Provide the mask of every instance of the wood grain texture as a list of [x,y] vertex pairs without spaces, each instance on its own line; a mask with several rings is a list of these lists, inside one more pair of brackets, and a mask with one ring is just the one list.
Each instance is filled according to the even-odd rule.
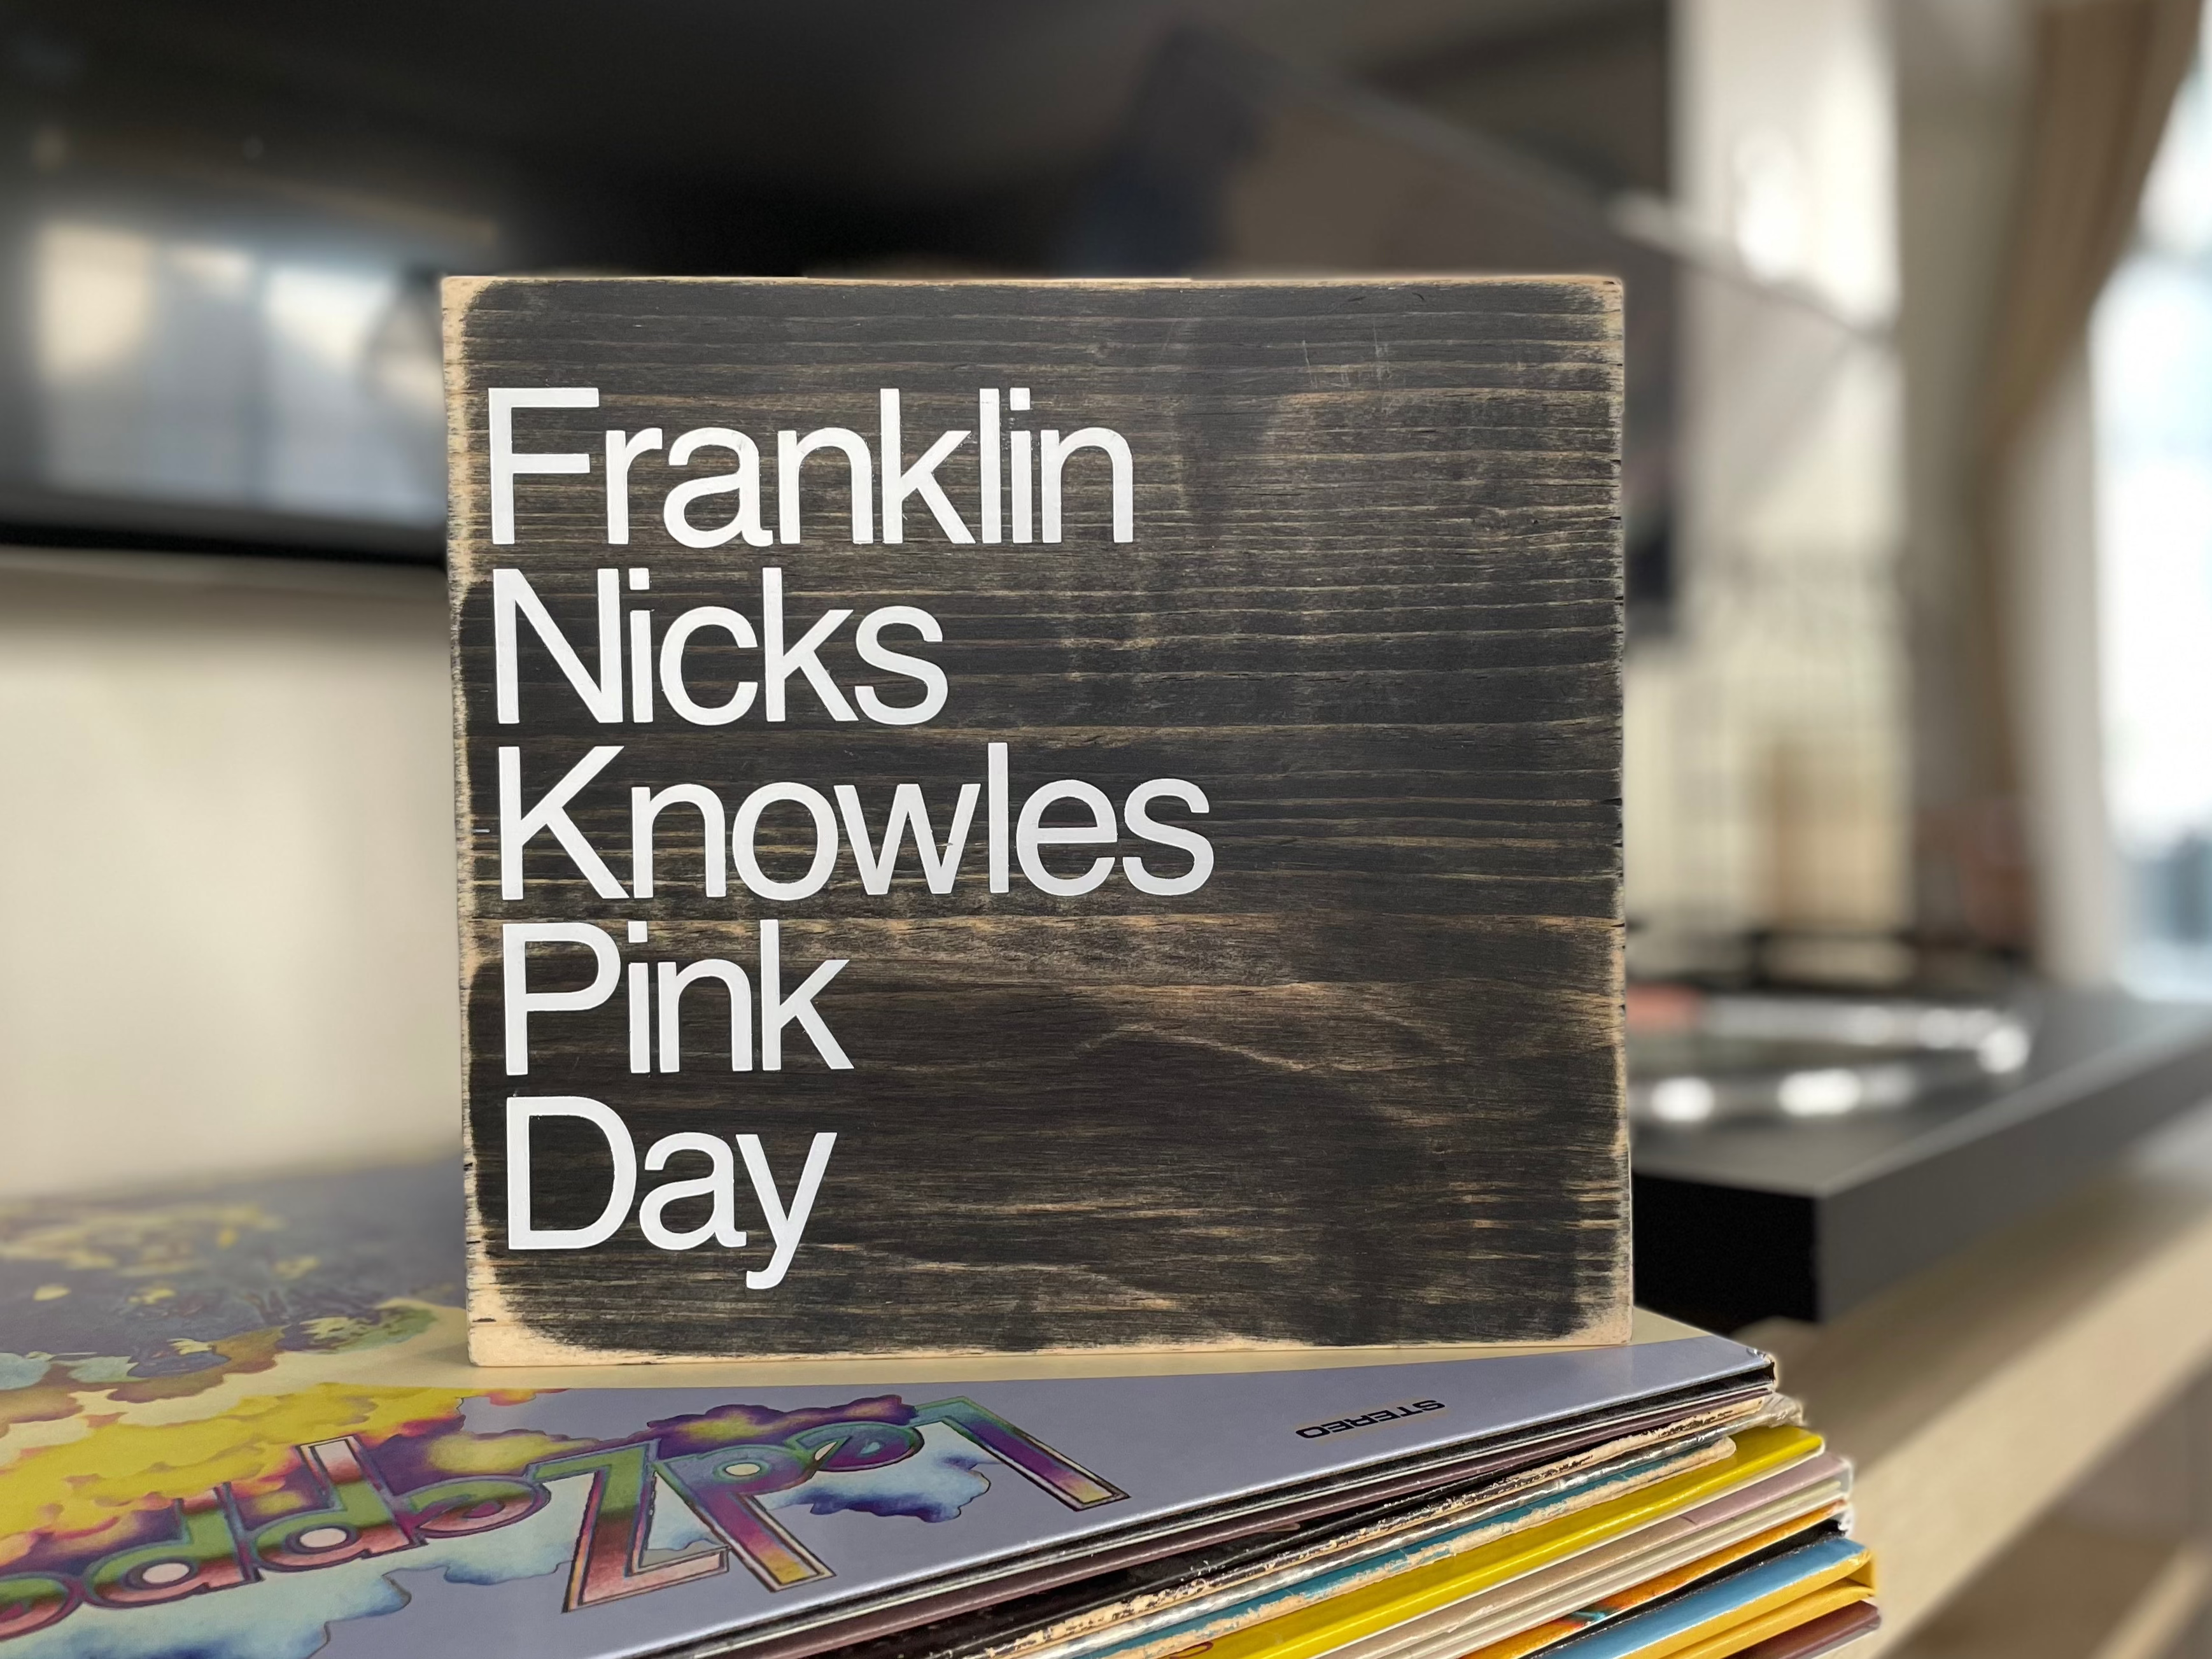
[[[475,279],[448,284],[453,583],[472,1245],[472,1352],[485,1362],[957,1351],[1617,1340],[1627,1332],[1626,1167],[1620,1060],[1620,298],[1602,280],[1000,283]],[[1149,897],[1118,878],[1080,897],[986,890],[981,815],[951,891],[929,892],[908,848],[890,893],[865,893],[847,848],[823,890],[792,903],[703,896],[698,812],[674,807],[664,819],[652,899],[600,898],[549,836],[530,843],[522,901],[501,898],[495,750],[516,744],[530,801],[597,744],[623,745],[572,811],[617,878],[630,881],[630,788],[703,783],[731,809],[764,781],[854,786],[878,835],[893,784],[920,781],[938,829],[994,740],[1010,744],[1013,798],[1061,777],[1089,781],[1117,802],[1145,779],[1188,779],[1209,798],[1205,817],[1161,809],[1212,842],[1215,871],[1194,894]],[[1011,424],[1119,431],[1134,454],[1133,540],[1109,540],[1102,459],[1072,461],[1063,543],[952,546],[912,500],[902,546],[851,543],[840,456],[809,460],[805,538],[797,545],[680,547],[659,520],[666,489],[729,464],[636,462],[629,545],[606,545],[603,432],[733,427],[763,446],[766,524],[775,526],[775,433],[840,425],[876,440],[878,388],[902,389],[908,460],[945,428],[975,428],[978,387],[1030,387],[1036,407]],[[943,625],[941,644],[901,643],[947,672],[948,705],[923,726],[834,721],[795,680],[788,723],[599,725],[525,629],[517,726],[494,720],[490,571],[519,568],[574,640],[589,647],[598,570],[648,567],[656,627],[692,605],[726,605],[758,620],[762,568],[781,568],[795,631],[830,606],[919,605]],[[597,1249],[514,1252],[507,1243],[506,1101],[518,1093],[588,1095],[620,1112],[640,1146],[678,1130],[760,1134],[787,1189],[815,1132],[840,1136],[802,1247],[781,1286],[747,1291],[765,1234],[739,1171],[745,1249],[659,1250],[631,1223]],[[759,917],[781,921],[787,982],[828,957],[850,961],[819,1000],[854,1067],[830,1071],[802,1040],[783,1071],[732,1073],[714,993],[686,1001],[684,1070],[633,1076],[623,1002],[534,1023],[531,1075],[504,1073],[499,928],[511,921],[650,924],[625,961],[750,960]],[[485,467],[489,387],[595,386],[599,408],[529,411],[516,447],[591,453],[592,473],[521,480],[514,545],[490,544]],[[538,1224],[583,1225],[607,1191],[605,1145],[582,1125],[540,1130]],[[762,863],[789,880],[813,844],[805,813],[783,805],[762,820]],[[914,685],[862,665],[846,626],[822,659],[840,684],[911,702]],[[1066,872],[1103,851],[1184,868],[1183,855],[1127,838],[1049,855]],[[969,440],[938,471],[973,529],[978,444]],[[696,660],[734,678],[736,656],[702,648]],[[727,519],[732,496],[699,502],[696,522]],[[674,1226],[707,1218],[697,1199],[671,1206]]]

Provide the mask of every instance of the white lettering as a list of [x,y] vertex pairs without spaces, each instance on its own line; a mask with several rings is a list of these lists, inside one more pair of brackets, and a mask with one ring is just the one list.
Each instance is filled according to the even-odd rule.
[[761,1066],[764,1071],[782,1069],[782,1029],[795,1019],[813,1042],[817,1053],[832,1070],[853,1069],[852,1062],[812,1005],[812,1000],[848,964],[848,959],[830,959],[821,963],[788,999],[781,994],[780,922],[769,919],[759,923],[761,1017],[760,1028]]
[[766,720],[777,723],[786,720],[786,683],[794,671],[802,673],[835,720],[851,721],[859,718],[815,653],[853,613],[849,609],[833,609],[824,613],[795,645],[787,647],[783,601],[783,571],[778,567],[765,567],[762,572],[763,648],[763,677]]
[[[512,1097],[508,1100],[507,1118],[507,1247],[513,1250],[588,1249],[604,1243],[619,1229],[635,1195],[636,1179],[635,1147],[621,1119],[601,1102],[580,1097]],[[532,1224],[531,1125],[538,1117],[580,1117],[597,1127],[607,1141],[613,1165],[610,1194],[600,1217],[588,1227],[573,1230],[538,1229]]]
[[[670,536],[682,545],[700,550],[720,546],[740,536],[750,546],[768,545],[772,539],[761,523],[760,460],[757,447],[749,436],[725,428],[702,428],[682,434],[668,449],[668,461],[672,467],[685,465],[697,449],[707,446],[731,449],[739,459],[736,471],[685,482],[669,493],[663,504],[663,524]],[[738,511],[726,525],[703,530],[696,528],[686,515],[693,501],[733,492],[738,494]]]
[[909,468],[902,465],[901,392],[896,388],[884,388],[879,392],[883,538],[887,544],[902,544],[903,504],[908,495],[919,495],[948,538],[955,544],[971,544],[975,538],[953,508],[935,477],[935,470],[970,434],[963,428],[945,432]]
[[693,633],[712,626],[727,630],[739,649],[755,649],[757,643],[751,624],[742,614],[726,607],[708,605],[684,611],[664,635],[660,649],[659,671],[662,695],[672,710],[694,725],[718,726],[736,721],[753,705],[757,689],[753,681],[738,682],[728,702],[719,705],[701,704],[691,696],[684,670],[684,657]]
[[751,1071],[751,986],[743,969],[726,960],[708,957],[680,969],[670,961],[658,963],[659,1010],[659,1071],[666,1074],[682,1070],[680,1010],[682,995],[693,984],[710,978],[720,981],[728,995],[730,1018],[730,1069],[735,1072]]
[[489,479],[494,545],[511,544],[515,541],[514,481],[518,476],[580,474],[589,471],[589,455],[578,453],[519,453],[514,449],[513,414],[518,409],[597,408],[600,396],[594,387],[550,387],[529,389],[491,388],[488,394]]
[[[810,896],[826,884],[836,862],[838,842],[836,821],[828,799],[812,787],[792,782],[777,782],[751,791],[739,806],[732,823],[732,855],[746,889],[760,897],[787,902]],[[768,805],[787,801],[805,806],[814,820],[815,846],[807,873],[795,882],[782,882],[768,876],[759,862],[757,843],[759,819]]]
[[1115,543],[1127,543],[1133,539],[1133,461],[1128,444],[1120,434],[1098,426],[1079,429],[1063,439],[1058,431],[1046,428],[1038,433],[1038,466],[1041,476],[1042,540],[1048,544],[1062,541],[1062,470],[1066,459],[1079,450],[1093,447],[1109,455],[1110,465],[1111,534]]
[[979,390],[979,478],[981,541],[988,545],[1002,541],[1002,465],[1000,394],[996,387]]
[[[620,977],[620,957],[613,940],[601,928],[585,923],[543,922],[503,924],[501,931],[502,1003],[504,1018],[505,1067],[507,1076],[522,1076],[529,1073],[529,1017],[534,1012],[575,1012],[599,1006],[609,1000]],[[527,984],[527,951],[532,944],[572,944],[587,946],[594,953],[595,969],[592,982],[580,990],[532,992]]]
[[629,476],[632,464],[641,453],[663,447],[663,430],[656,426],[632,434],[610,428],[605,434],[606,503],[606,538],[609,544],[623,545],[629,542]]
[[594,678],[541,601],[526,576],[517,568],[495,568],[493,573],[495,710],[499,724],[514,724],[520,721],[518,615],[527,620],[595,720],[604,723],[619,723],[623,718],[619,582],[614,569],[599,571],[597,583],[600,669]]
[[725,809],[719,795],[701,784],[678,784],[656,793],[641,786],[632,788],[632,896],[641,899],[654,896],[654,829],[659,814],[668,806],[680,804],[693,806],[701,813],[703,839],[703,891],[708,897],[720,897],[726,896]]
[[[667,1135],[654,1142],[645,1155],[644,1168],[648,1173],[659,1171],[673,1154],[689,1152],[705,1155],[710,1161],[710,1171],[707,1176],[665,1182],[647,1194],[637,1211],[640,1230],[649,1243],[664,1250],[687,1250],[713,1239],[724,1248],[743,1249],[747,1242],[747,1233],[736,1228],[735,1161],[730,1146],[717,1138],[693,1131]],[[693,1196],[709,1196],[713,1203],[708,1221],[694,1229],[681,1233],[670,1229],[662,1218],[667,1205]]]
[[501,746],[497,752],[500,798],[500,848],[502,899],[518,900],[524,896],[524,853],[528,842],[541,830],[550,830],[599,896],[618,900],[629,896],[568,815],[566,806],[621,750],[620,744],[592,747],[526,814],[521,805],[520,750],[516,746]]
[[787,544],[801,540],[801,465],[807,456],[824,448],[839,448],[848,459],[851,484],[850,527],[852,541],[858,545],[872,542],[872,499],[873,495],[872,459],[865,439],[847,428],[823,428],[801,436],[792,429],[778,433],[778,505],[780,540]]
[[872,667],[914,679],[924,688],[921,702],[903,708],[885,703],[872,686],[856,687],[854,698],[872,720],[883,725],[900,726],[922,724],[943,709],[950,692],[945,674],[939,665],[927,659],[888,649],[879,642],[883,628],[896,626],[910,627],[925,641],[934,644],[943,640],[942,628],[930,613],[915,607],[896,605],[874,610],[863,617],[856,630],[856,649],[860,658]]
[[1194,813],[1206,814],[1211,811],[1207,797],[1195,784],[1171,778],[1149,781],[1132,791],[1124,803],[1123,817],[1130,830],[1141,838],[1187,852],[1192,860],[1190,869],[1180,877],[1164,878],[1152,874],[1137,856],[1124,857],[1121,862],[1127,879],[1139,891],[1160,896],[1182,896],[1198,890],[1210,877],[1213,866],[1213,851],[1207,839],[1180,826],[1160,823],[1149,814],[1150,803],[1164,798],[1179,799]]
[[816,1133],[787,1208],[780,1200],[760,1138],[750,1133],[735,1137],[775,1244],[770,1263],[766,1269],[748,1271],[744,1278],[748,1289],[772,1289],[782,1281],[799,1243],[836,1139],[835,1133]]
[[988,891],[996,894],[1010,891],[1009,829],[1009,801],[1010,787],[1009,745],[1003,742],[987,743],[987,823],[988,863]]
[[[1114,842],[1117,834],[1113,805],[1109,798],[1093,785],[1076,780],[1064,780],[1046,785],[1028,798],[1019,813],[1016,830],[1016,853],[1024,876],[1040,890],[1066,897],[1091,892],[1104,882],[1114,868],[1111,856],[1097,858],[1083,875],[1064,878],[1054,875],[1044,864],[1038,850],[1043,846],[1096,844]],[[1044,812],[1060,799],[1076,800],[1091,810],[1091,823],[1070,826],[1046,826],[1042,822]]]
[[879,854],[872,845],[857,789],[846,784],[834,789],[865,891],[879,896],[889,892],[902,838],[910,834],[930,891],[941,895],[951,891],[959,868],[981,789],[975,782],[962,785],[941,854],[933,842],[921,786],[909,782],[896,786]]

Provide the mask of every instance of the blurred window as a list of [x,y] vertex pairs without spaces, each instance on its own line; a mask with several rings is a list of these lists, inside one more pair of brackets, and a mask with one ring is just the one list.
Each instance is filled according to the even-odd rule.
[[63,489],[416,525],[435,525],[444,505],[442,398],[434,292],[429,281],[382,265],[324,261],[210,240],[166,238],[122,227],[65,220],[47,222],[33,242],[43,482]]
[[2136,988],[2155,994],[2212,996],[2212,103],[2202,55],[2177,104],[2146,191],[2136,243],[2104,292],[2091,334],[2097,437],[2101,665],[2108,811],[2126,882],[2120,972]]

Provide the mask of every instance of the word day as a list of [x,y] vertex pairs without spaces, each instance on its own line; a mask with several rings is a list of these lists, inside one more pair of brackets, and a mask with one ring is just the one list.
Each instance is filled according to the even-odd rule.
[[[771,1239],[773,1253],[767,1268],[745,1272],[747,1289],[771,1290],[781,1283],[801,1241],[837,1139],[831,1131],[815,1133],[788,1203],[781,1197],[760,1137],[746,1133],[723,1139],[694,1130],[672,1133],[655,1139],[642,1157],[647,1173],[661,1171],[681,1152],[706,1158],[708,1173],[664,1182],[638,1200],[639,1158],[631,1133],[621,1117],[602,1102],[579,1096],[511,1097],[507,1104],[507,1247],[517,1251],[593,1249],[613,1237],[635,1210],[640,1232],[656,1249],[687,1251],[711,1241],[726,1250],[746,1249],[749,1234],[738,1226],[734,1142]],[[605,1138],[611,1159],[611,1180],[600,1214],[587,1225],[568,1229],[536,1225],[532,1176],[532,1125],[544,1118],[567,1118],[589,1123]],[[710,1200],[709,1218],[691,1228],[673,1228],[665,1218],[670,1205],[702,1196]]]

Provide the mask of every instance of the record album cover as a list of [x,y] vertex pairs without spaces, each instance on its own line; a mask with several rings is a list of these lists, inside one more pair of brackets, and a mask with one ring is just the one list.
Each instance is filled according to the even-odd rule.
[[593,1659],[694,1650],[808,1654],[935,1615],[949,1595],[978,1604],[1032,1586],[1060,1563],[1089,1573],[1236,1528],[1257,1538],[1287,1518],[1548,1458],[1706,1402],[1771,1391],[1771,1366],[1741,1344],[1665,1328],[1622,1348],[1529,1350],[1474,1360],[1222,1374],[1026,1378],[840,1371],[755,1384],[690,1366],[486,1371],[465,1358],[458,1171],[443,1165],[246,1183],[125,1202],[62,1200],[0,1207],[0,1649],[11,1659],[255,1659],[440,1651]]

